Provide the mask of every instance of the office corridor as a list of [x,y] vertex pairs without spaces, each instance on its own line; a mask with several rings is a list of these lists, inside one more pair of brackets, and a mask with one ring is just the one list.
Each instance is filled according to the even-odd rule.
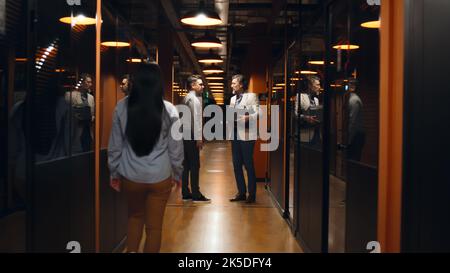
[[248,205],[244,203],[232,203],[228,201],[236,192],[231,155],[231,145],[226,142],[213,142],[205,145],[201,153],[201,163],[200,186],[203,193],[213,201],[208,204],[195,204],[191,202],[182,202],[181,197],[181,188],[179,187],[173,189],[166,211],[163,229],[163,240],[160,252],[167,253],[216,253],[220,252],[229,253],[271,253],[275,252],[288,253],[295,253],[302,252],[289,228],[288,224],[281,216],[264,187],[264,183],[258,183],[257,202],[253,205]]

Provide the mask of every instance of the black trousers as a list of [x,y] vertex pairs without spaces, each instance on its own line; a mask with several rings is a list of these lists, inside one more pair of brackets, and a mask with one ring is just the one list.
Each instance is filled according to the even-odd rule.
[[[183,168],[184,166],[182,177],[182,195],[186,196],[192,193],[193,198],[201,196],[199,185],[199,177],[200,161],[199,150],[195,140],[183,140],[184,148],[184,155]],[[189,179],[190,181],[191,191],[189,188]]]
[[235,177],[239,195],[244,195],[247,193],[247,189],[243,172],[243,166],[245,166],[247,173],[248,188],[248,192],[250,196],[256,196],[256,177],[254,165],[253,156],[254,148],[256,141],[248,141],[232,140],[232,154]]
[[350,160],[357,161],[357,162],[361,161],[362,156],[362,152],[365,144],[366,136],[364,132],[357,132],[348,148],[347,153],[347,159]]

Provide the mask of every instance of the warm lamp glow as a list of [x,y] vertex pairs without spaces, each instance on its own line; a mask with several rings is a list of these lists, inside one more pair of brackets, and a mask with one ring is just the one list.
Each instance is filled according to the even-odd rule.
[[301,70],[303,71],[298,71],[294,72],[297,74],[306,75],[314,75],[318,74],[318,72],[306,70]]
[[197,42],[193,42],[191,45],[195,47],[202,48],[218,48],[222,47],[222,43],[210,42],[204,41],[206,42],[198,41]]
[[361,48],[357,45],[346,44],[344,45],[343,43],[342,45],[337,45],[332,47],[335,49],[340,50],[355,50]]
[[92,25],[96,24],[96,20],[95,18],[87,17],[83,15],[79,15],[75,17],[64,17],[59,19],[59,21],[63,23],[73,25],[71,26],[78,25]]
[[141,63],[142,61],[142,59],[136,58],[130,58],[132,59],[127,59],[127,62],[136,63]]
[[109,47],[129,47],[130,45],[131,44],[127,42],[113,41],[105,41],[107,42],[102,42],[101,45]]
[[224,86],[224,84],[222,83],[218,83],[212,82],[214,83],[209,83],[210,86]]
[[212,66],[206,66],[203,70],[203,72],[207,74],[216,73],[221,73],[225,71],[220,67],[215,65],[210,65]]
[[371,21],[362,23],[361,25],[363,28],[378,29],[380,28],[381,22],[382,21],[378,20],[376,21]]
[[309,61],[308,63],[312,65],[323,65],[326,63],[323,61]]
[[194,40],[193,41],[191,44],[192,46],[202,48],[219,48],[223,46],[220,39],[219,39],[215,36],[212,34],[207,32],[204,36],[201,37]]
[[182,19],[181,22],[188,25],[201,26],[210,26],[219,25],[223,22],[222,21],[214,18],[209,18],[204,15],[199,15],[195,17],[185,18]]
[[207,80],[223,80],[224,78],[225,77],[215,76],[209,76],[211,77],[206,77]]
[[200,59],[199,62],[202,63],[208,64],[215,63],[223,63],[223,60],[221,59]]
[[204,7],[201,6],[199,10],[189,12],[180,20],[183,24],[195,26],[214,26],[219,25],[223,23],[218,14],[214,11],[205,10]]

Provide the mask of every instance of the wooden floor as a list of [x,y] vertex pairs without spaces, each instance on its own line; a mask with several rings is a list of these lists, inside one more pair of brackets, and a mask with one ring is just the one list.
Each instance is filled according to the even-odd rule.
[[226,142],[215,142],[207,144],[201,153],[200,189],[204,195],[212,199],[211,204],[195,204],[181,201],[181,188],[174,188],[167,207],[164,222],[161,252],[168,253],[283,253],[295,253],[302,252],[290,230],[287,224],[273,204],[268,193],[264,188],[264,183],[258,183],[257,202],[253,205],[247,205],[243,203],[232,203],[227,200],[236,194],[236,188],[231,157],[231,145]]

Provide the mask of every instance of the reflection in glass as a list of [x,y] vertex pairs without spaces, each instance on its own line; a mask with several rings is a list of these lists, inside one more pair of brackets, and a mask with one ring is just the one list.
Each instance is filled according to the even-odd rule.
[[330,54],[334,65],[330,65],[328,76],[331,108],[330,127],[330,197],[329,220],[329,252],[365,252],[367,242],[376,239],[376,200],[376,179],[378,157],[377,150],[378,127],[379,57],[379,38],[378,34],[379,18],[379,6],[369,6],[366,1],[360,0],[353,1],[336,1],[332,4],[329,12],[334,16],[329,27],[331,31],[331,39]]

